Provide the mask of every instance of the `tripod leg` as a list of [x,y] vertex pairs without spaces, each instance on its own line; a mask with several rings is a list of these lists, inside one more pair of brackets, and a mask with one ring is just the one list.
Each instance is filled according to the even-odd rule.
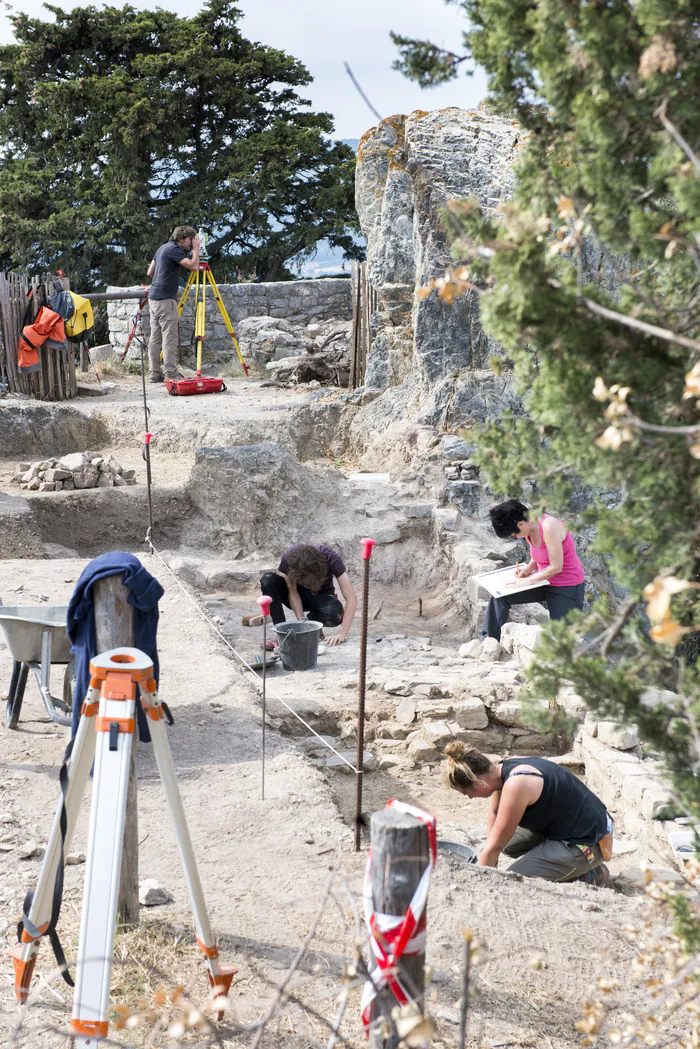
[[157,764],[174,828],[178,847],[185,875],[189,900],[193,914],[198,945],[205,957],[210,983],[215,997],[227,994],[233,977],[238,969],[234,966],[220,965],[218,947],[210,926],[202,889],[167,736],[161,707],[157,703],[157,695],[149,695],[148,703],[156,713],[149,713],[152,741]]
[[236,337],[234,328],[210,268],[205,271],[212,289],[213,295],[232,341],[245,375],[248,376],[248,369],[241,353],[239,345]]
[[64,797],[60,800],[46,849],[37,884],[28,913],[25,917],[21,943],[11,950],[15,973],[15,990],[19,1003],[26,1001],[41,937],[48,927],[52,914],[54,889],[61,850],[61,815],[64,803],[66,808],[66,836],[63,845],[64,855],[68,852],[80,807],[93,761],[95,749],[95,715],[97,711],[98,690],[90,689],[73,746],[68,772],[68,783]]
[[[198,270],[196,285],[197,296],[195,322],[196,362],[196,373],[197,377],[201,376],[202,357],[203,345],[205,334],[206,298],[206,270],[201,275],[201,283],[200,280],[200,274]],[[201,300],[200,297],[200,287],[201,289]]]
[[186,282],[185,287],[182,292],[178,304],[178,319],[180,316],[185,306],[195,279],[195,272],[191,270]]
[[135,727],[135,702],[133,698],[111,699],[102,696],[96,725],[96,751],[85,877],[71,1033],[77,1045],[86,1048],[107,1035],[110,982],[121,867],[130,758]]

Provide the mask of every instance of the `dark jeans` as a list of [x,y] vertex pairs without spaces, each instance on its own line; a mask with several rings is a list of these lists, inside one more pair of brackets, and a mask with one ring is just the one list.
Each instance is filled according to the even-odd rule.
[[[304,611],[310,613],[310,617],[328,627],[335,627],[341,624],[343,613],[343,606],[332,589],[315,592],[300,584],[297,588]],[[287,583],[281,576],[273,572],[268,572],[261,575],[260,586],[263,594],[272,598],[270,614],[273,624],[285,622],[284,606],[291,608]]]
[[508,621],[511,606],[537,602],[546,602],[551,620],[564,619],[568,613],[575,609],[583,609],[585,589],[585,582],[572,586],[542,586],[520,592],[509,597],[490,598],[487,607],[482,630],[482,636],[488,636],[500,641],[502,627]]

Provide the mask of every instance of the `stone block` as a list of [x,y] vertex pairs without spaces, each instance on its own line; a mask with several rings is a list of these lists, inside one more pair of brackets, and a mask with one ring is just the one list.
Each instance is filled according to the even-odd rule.
[[97,487],[100,488],[110,487],[114,486],[114,476],[108,471],[99,474],[97,483]]
[[485,729],[489,723],[488,715],[485,707],[483,703],[479,698],[474,697],[454,704],[454,720],[459,724],[462,729]]
[[73,471],[73,481],[76,489],[89,489],[97,486],[99,473],[97,469],[89,465],[80,470]]
[[487,637],[482,640],[482,649],[480,659],[485,662],[497,662],[502,658],[504,651],[499,642],[495,638]]
[[55,482],[41,481],[39,487],[39,491],[46,492],[50,492],[55,490]]
[[62,481],[68,479],[73,475],[67,470],[59,468],[50,468],[45,472],[44,481],[51,482]]
[[32,464],[22,476],[22,483],[28,484],[38,476],[39,472],[39,463],[34,463],[36,464]]
[[481,657],[482,651],[482,642],[478,639],[474,639],[459,646],[458,654],[461,658],[478,659]]
[[149,907],[163,905],[172,902],[172,898],[168,891],[164,888],[154,879],[144,879],[139,886],[139,901],[141,905]]
[[641,812],[644,791],[653,789],[657,784],[655,780],[651,779],[645,769],[641,768],[637,770],[632,766],[624,766],[622,776],[621,795],[624,805]]
[[414,686],[414,690],[417,695],[422,696],[426,699],[431,699],[442,698],[450,695],[449,690],[446,691],[437,685],[420,683]]
[[583,724],[584,731],[593,738],[596,738],[598,733],[598,720],[596,716],[590,713],[587,713],[584,719]]
[[384,691],[391,695],[405,696],[410,696],[412,693],[411,689],[406,681],[402,679],[390,678],[384,683]]
[[443,531],[456,531],[459,515],[458,510],[451,508],[436,508],[434,515],[436,523],[439,529]]
[[71,478],[63,482],[63,491],[73,491],[75,488],[74,480]]
[[463,438],[452,435],[444,435],[440,441],[440,448],[444,457],[451,461],[462,461],[468,459],[474,451],[474,447],[467,444]]
[[423,730],[428,739],[437,747],[439,747],[453,739],[453,735],[445,721],[430,721],[423,724]]
[[379,769],[383,771],[388,771],[399,766],[403,763],[403,759],[399,755],[393,754],[386,754],[379,758],[378,765]]
[[621,751],[627,751],[632,749],[639,744],[638,732],[635,728],[622,726],[614,722],[606,721],[598,721],[598,728],[597,737],[602,743]]
[[673,802],[669,792],[661,787],[657,781],[649,784],[643,789],[641,801],[641,812],[644,817],[651,820],[657,819],[658,815],[668,808]]
[[120,474],[114,473],[112,475],[114,486],[126,486],[128,483]]
[[504,702],[499,702],[493,709],[493,715],[499,723],[510,727],[515,726],[521,727],[524,725],[522,708],[518,699],[511,699]]
[[135,469],[123,469],[121,475],[125,480],[128,480],[134,478],[136,473]]
[[682,703],[678,694],[672,691],[653,688],[649,688],[640,694],[639,704],[647,709],[652,710],[659,708],[674,710],[678,710],[682,709]]
[[83,453],[71,453],[60,458],[58,462],[58,467],[71,473],[82,470],[86,463]]
[[413,699],[408,696],[397,705],[395,714],[396,720],[400,725],[405,726],[411,725],[415,721],[416,715],[416,705]]
[[37,474],[26,486],[26,490],[31,491],[38,491],[42,482],[40,480]]
[[481,486],[479,482],[474,480],[456,480],[448,482],[447,498],[449,503],[457,506],[463,515],[470,516],[475,516],[479,511],[480,504]]
[[459,479],[460,475],[460,471],[456,466],[445,467],[444,473],[447,480],[455,480]]
[[407,749],[409,754],[417,763],[434,761],[438,759],[438,751],[431,741],[423,737],[419,737],[410,742]]
[[55,487],[55,491],[60,491],[62,490],[64,486],[64,482],[62,481],[56,481],[55,483],[54,481]]
[[405,740],[409,732],[409,728],[406,724],[394,723],[388,723],[382,726],[382,730],[384,734],[383,738],[396,741]]
[[416,710],[420,719],[443,719],[449,716],[454,712],[454,708],[453,704],[443,701],[420,700],[416,705]]

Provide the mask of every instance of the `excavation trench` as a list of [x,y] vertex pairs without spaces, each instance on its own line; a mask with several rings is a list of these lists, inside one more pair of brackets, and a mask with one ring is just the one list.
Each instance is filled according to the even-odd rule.
[[[373,468],[389,473],[360,474],[348,436],[358,408],[332,394],[328,401],[250,385],[245,398],[235,382],[230,397],[168,399],[158,390],[151,399],[154,541],[158,557],[143,544],[148,524],[141,407],[134,384],[94,404],[71,406],[14,405],[0,436],[0,598],[7,604],[66,604],[88,559],[112,549],[132,550],[164,585],[159,632],[162,690],[176,718],[170,736],[208,903],[224,952],[249,978],[241,984],[236,1009],[241,1022],[253,1023],[310,923],[339,840],[352,890],[360,892],[364,857],[351,852],[355,778],[312,728],[354,765],[359,649],[357,623],[346,643],[321,653],[316,669],[297,674],[276,667],[269,673],[266,802],[260,798],[260,703],[257,685],[216,631],[247,661],[260,654],[261,629],[243,627],[242,616],[257,611],[258,579],[291,541],[325,542],[339,550],[358,589],[361,580],[360,537],[376,538],[370,581],[364,809],[371,812],[396,796],[437,813],[441,836],[478,848],[484,834],[485,808],[444,789],[440,752],[448,738],[463,738],[488,753],[553,753],[554,741],[530,728],[518,700],[522,680],[521,643],[492,663],[458,656],[480,613],[467,584],[487,541],[477,519],[459,518],[434,480],[445,472],[443,458],[420,441],[405,456],[398,442]],[[451,1024],[460,993],[454,945],[467,925],[510,957],[530,957],[533,922],[547,966],[508,977],[497,957],[485,961],[473,1004],[489,1036],[518,1040],[529,1030],[534,1045],[550,1036],[566,1049],[578,1043],[570,1021],[598,975],[623,977],[631,951],[597,960],[595,951],[607,928],[621,928],[637,914],[637,903],[609,893],[582,927],[579,911],[590,898],[586,887],[516,884],[498,874],[477,876],[449,858],[440,859],[432,884],[429,955],[441,1008]],[[30,837],[45,841],[54,811],[62,733],[45,719],[40,700],[30,685],[18,730],[4,730],[4,808],[12,819],[2,843],[18,848]],[[158,877],[175,899],[160,913],[180,931],[190,918],[173,844],[163,825],[162,801],[149,748],[138,747],[142,877]],[[25,492],[10,482],[18,463],[87,449],[114,457],[136,473],[137,485],[66,492]],[[299,972],[297,990],[323,1002],[335,1000],[347,933],[330,920],[308,972]],[[35,861],[17,862],[15,851],[0,855],[3,889],[0,908],[9,928],[36,873]],[[65,922],[79,912],[83,870],[67,868]],[[65,1010],[47,993],[40,1022],[65,1023]],[[527,1005],[532,996],[561,1004],[542,1015]],[[0,648],[0,681],[9,680],[8,652]],[[38,1030],[29,1035],[40,1049],[56,1041]],[[77,830],[76,849],[85,849],[86,811]],[[5,989],[1,1016],[12,1016],[10,993]],[[576,922],[577,938],[561,934]]]

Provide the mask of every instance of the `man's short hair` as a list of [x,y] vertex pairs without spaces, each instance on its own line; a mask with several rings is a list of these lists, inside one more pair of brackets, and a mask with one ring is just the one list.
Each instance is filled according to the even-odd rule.
[[197,231],[193,227],[185,225],[177,227],[174,229],[170,239],[177,243],[189,237],[193,238],[197,236]]

